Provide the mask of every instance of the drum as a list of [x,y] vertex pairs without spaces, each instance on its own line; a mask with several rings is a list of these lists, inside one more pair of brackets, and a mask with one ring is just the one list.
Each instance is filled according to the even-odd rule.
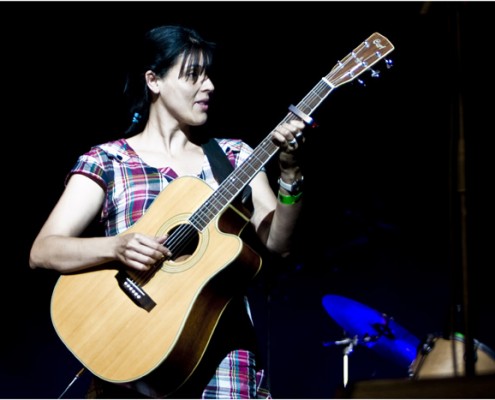
[[[460,376],[464,376],[465,364],[465,343],[461,334],[455,334],[450,340],[439,337],[429,337],[422,347],[410,368],[410,375],[413,379],[432,378],[440,378]],[[474,339],[474,361],[475,373],[478,375],[495,373],[495,352],[486,346]]]

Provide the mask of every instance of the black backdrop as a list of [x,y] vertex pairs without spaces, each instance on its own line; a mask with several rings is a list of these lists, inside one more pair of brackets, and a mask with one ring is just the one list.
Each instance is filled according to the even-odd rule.
[[[135,2],[1,2],[0,7],[4,217],[6,221],[4,233],[3,347],[0,361],[0,396],[11,398],[58,398],[81,367],[59,340],[51,326],[49,304],[57,275],[48,271],[30,271],[27,261],[30,245],[63,188],[64,177],[78,155],[94,144],[120,136],[127,123],[121,98],[126,60],[133,55],[133,40],[153,25],[175,23],[192,26],[219,45],[213,79],[216,91],[206,129],[218,136],[240,136],[254,146],[284,117],[290,104],[296,104],[333,66],[373,32],[384,34],[397,48],[390,55],[395,67],[389,69],[379,63],[380,79],[364,75],[365,87],[354,81],[336,89],[313,115],[320,126],[307,134],[306,205],[293,258],[254,283],[251,295],[255,320],[270,375],[273,395],[279,398],[332,398],[342,383],[342,347],[324,344],[344,338],[343,330],[321,305],[324,294],[336,294],[387,314],[420,341],[427,335],[463,331],[463,306],[468,298],[467,321],[474,337],[489,347],[495,346],[494,328],[489,321],[494,303],[489,275],[494,258],[489,250],[491,233],[487,167],[490,135],[493,131],[490,67],[492,3],[486,2]],[[349,358],[350,381],[406,377],[408,371],[372,349],[358,344]],[[64,397],[83,397],[89,377],[87,372],[71,387]],[[459,162],[458,143],[465,137],[465,162]],[[275,183],[276,171],[270,163],[269,171]],[[458,185],[466,177],[466,186]]]

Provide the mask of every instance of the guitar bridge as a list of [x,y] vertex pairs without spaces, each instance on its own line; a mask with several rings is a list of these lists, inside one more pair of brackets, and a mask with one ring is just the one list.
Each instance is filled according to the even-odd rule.
[[128,297],[138,306],[144,309],[149,312],[157,305],[146,292],[123,271],[119,271],[116,276],[119,286]]

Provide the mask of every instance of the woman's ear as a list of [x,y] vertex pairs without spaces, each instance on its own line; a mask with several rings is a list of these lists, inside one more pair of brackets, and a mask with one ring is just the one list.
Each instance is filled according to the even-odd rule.
[[148,87],[154,94],[158,94],[159,93],[159,89],[158,78],[154,72],[150,70],[148,70],[145,74],[145,79]]

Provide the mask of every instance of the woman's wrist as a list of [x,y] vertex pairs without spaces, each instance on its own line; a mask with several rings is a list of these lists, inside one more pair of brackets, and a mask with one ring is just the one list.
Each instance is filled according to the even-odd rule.
[[288,178],[281,176],[278,180],[279,188],[278,195],[278,199],[282,204],[291,205],[295,204],[299,202],[302,196],[303,190],[304,177],[300,174],[298,178],[294,178],[289,182],[284,179]]

